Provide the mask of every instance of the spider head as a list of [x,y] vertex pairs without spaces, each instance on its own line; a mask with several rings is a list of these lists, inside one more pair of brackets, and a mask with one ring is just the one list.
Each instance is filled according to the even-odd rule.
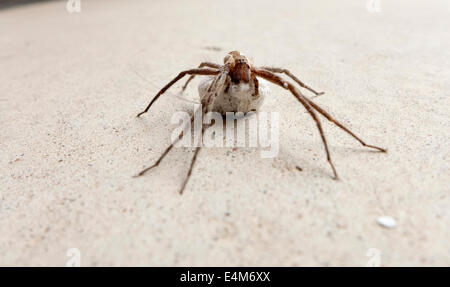
[[239,83],[240,82],[248,83],[250,79],[250,75],[251,65],[250,61],[243,55],[242,55],[237,51],[232,51],[224,58],[224,62],[225,66],[227,66],[229,70],[229,74],[233,82]]

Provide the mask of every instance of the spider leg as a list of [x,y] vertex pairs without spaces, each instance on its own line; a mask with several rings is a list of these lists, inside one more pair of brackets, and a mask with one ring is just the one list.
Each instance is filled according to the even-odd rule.
[[212,82],[208,89],[208,93],[209,93],[206,97],[201,100],[201,104],[203,105],[204,111],[204,112],[212,110],[211,109],[213,105],[214,107],[214,102],[216,98],[217,94],[217,91],[222,90],[223,87],[228,85],[231,79],[230,78],[228,74],[228,70],[221,70],[221,72]]
[[[224,85],[228,79],[226,70],[216,77],[216,79],[212,83],[209,88],[210,92],[209,94],[202,103],[203,110],[203,114],[210,110],[210,106],[214,101],[217,95],[218,85]],[[201,148],[202,143],[201,141],[200,146],[196,147],[187,175],[180,190],[180,195],[182,194],[191,176],[193,168],[197,158],[199,152]],[[201,139],[203,139],[203,135],[205,130],[209,125],[203,124],[202,125]]]
[[259,95],[259,83],[257,78],[255,74],[252,73],[251,76],[252,79],[254,84],[254,88],[255,90],[253,96],[256,97]]
[[[228,75],[228,71],[224,70],[216,78],[212,83],[208,89],[209,95],[202,102],[202,110],[203,114],[210,110],[211,105],[212,106],[217,95],[217,91],[222,89],[222,87],[228,83],[229,79]],[[200,146],[196,147],[187,175],[180,190],[180,195],[182,194],[191,176],[193,168],[197,158],[199,152],[201,148],[202,143],[201,141]],[[202,140],[205,129],[211,125],[202,124],[201,140]]]
[[196,147],[193,157],[191,161],[191,162],[187,175],[179,192],[181,196],[186,186],[189,179],[190,179],[194,164],[195,164],[197,157],[198,154],[201,148],[202,147]]
[[[192,157],[190,166],[187,174],[185,179],[179,192],[181,196],[191,176],[193,168],[197,158],[199,152],[201,148],[202,143],[200,143],[200,146],[196,147],[193,157]],[[201,135],[201,139],[203,139],[203,135],[205,130],[207,126],[204,124],[203,123]]]
[[295,86],[290,83],[285,81],[280,77],[273,73],[269,71],[261,69],[257,69],[253,71],[256,75],[269,81],[281,87],[290,91],[305,108],[311,116],[316,123],[318,129],[323,142],[327,158],[332,170],[334,175],[334,179],[338,179],[338,176],[330,155],[326,138],[323,131],[321,123],[314,110],[310,104],[300,92],[296,90]]
[[220,70],[215,69],[199,68],[197,69],[192,69],[183,71],[178,74],[174,79],[164,86],[150,102],[144,111],[140,112],[137,116],[138,117],[143,114],[147,112],[153,103],[168,89],[175,83],[186,75],[216,75],[220,73]]
[[372,145],[367,144],[361,139],[357,136],[351,131],[338,121],[335,119],[323,109],[316,104],[312,101],[306,98],[305,98],[308,102],[315,110],[321,114],[328,120],[336,125],[346,132],[362,144],[363,146],[376,149],[382,152],[387,152],[387,150],[383,148]]
[[287,75],[288,76],[302,87],[310,91],[316,95],[314,96],[319,96],[325,93],[323,92],[318,92],[311,88],[305,84],[289,71],[290,70],[280,68],[272,67],[262,67],[260,68],[274,73],[283,73]]
[[[154,168],[155,167],[157,167],[162,160],[170,151],[177,142],[182,139],[186,130],[186,126],[185,128],[180,134],[177,139],[172,142],[161,155],[157,161],[152,165],[151,166],[146,168],[141,171],[136,175],[133,177],[138,177],[143,175],[148,171]],[[194,112],[194,113],[191,117],[190,121],[190,125],[187,125],[187,127],[191,128],[193,121],[194,123],[194,116],[196,112]]]
[[[221,73],[214,78],[213,83],[210,87],[212,90],[202,102],[201,110],[202,108],[202,114],[209,110],[209,107],[211,103],[217,95],[217,87],[219,84],[223,85],[224,79],[227,75],[227,71],[221,71]],[[186,128],[180,133],[178,138],[167,148],[156,162],[151,166],[144,169],[135,176],[133,177],[138,177],[144,175],[148,171],[159,165],[162,160],[169,152],[178,141],[181,140],[184,135]],[[199,152],[201,147],[201,146],[195,148],[196,149],[189,168],[188,173],[184,181],[181,189],[179,194],[182,194],[188,181],[190,177]],[[204,131],[208,126],[202,123],[202,127],[201,140],[203,137]],[[194,121],[194,117],[196,113],[194,110],[194,114],[191,116],[189,128]]]
[[225,88],[224,89],[225,94],[226,92],[227,94],[231,85],[231,78],[229,77],[228,76],[224,84]]
[[[208,62],[202,62],[199,66],[198,68],[208,67],[211,68],[219,69],[220,67],[220,65],[214,63]],[[190,81],[192,81],[194,79],[195,75],[191,75],[185,83],[182,88],[182,91],[184,91],[187,87]]]

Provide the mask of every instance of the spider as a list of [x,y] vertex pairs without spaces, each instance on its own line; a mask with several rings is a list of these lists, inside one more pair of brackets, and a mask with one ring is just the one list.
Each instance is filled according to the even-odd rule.
[[[333,179],[338,179],[338,174],[331,158],[326,138],[323,131],[321,123],[317,114],[318,113],[353,137],[364,146],[375,149],[381,152],[385,152],[388,150],[376,146],[367,144],[360,138],[338,121],[322,108],[305,96],[296,88],[294,84],[283,79],[279,74],[284,74],[291,79],[301,87],[311,92],[317,96],[323,94],[323,92],[317,92],[305,84],[295,76],[287,69],[271,67],[256,67],[243,55],[236,51],[232,51],[225,56],[223,65],[207,62],[201,63],[198,68],[191,69],[180,72],[176,77],[162,88],[150,102],[144,111],[140,112],[137,116],[138,117],[147,112],[156,100],[167,90],[174,84],[185,76],[190,74],[190,76],[182,88],[183,92],[196,75],[203,75],[212,77],[209,82],[205,82],[208,86],[200,85],[199,91],[204,91],[200,95],[202,113],[213,112],[217,112],[223,115],[227,112],[241,112],[256,111],[262,103],[262,96],[259,92],[259,84],[258,77],[262,78],[291,92],[294,97],[300,102],[314,120],[319,131],[324,147],[327,159],[333,173]],[[182,139],[184,132],[183,130],[176,140],[170,144],[155,163],[141,171],[136,177],[144,175],[148,171],[158,165],[173,147],[176,142]],[[180,194],[182,194],[190,177],[201,146],[197,146],[195,150],[186,176],[180,190]],[[202,135],[207,127],[204,123],[202,129]],[[228,99],[234,98],[234,102]],[[192,123],[194,116],[191,116]]]

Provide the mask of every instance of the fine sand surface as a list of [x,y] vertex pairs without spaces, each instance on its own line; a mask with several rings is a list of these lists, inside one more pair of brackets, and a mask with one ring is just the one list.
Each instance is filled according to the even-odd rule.
[[[38,3],[0,10],[0,265],[66,265],[68,248],[79,248],[82,266],[115,265],[209,266],[213,265],[352,266],[380,265],[385,266],[405,266],[450,265],[450,66],[450,5],[448,0],[420,1],[381,1],[381,13],[371,13],[366,8],[366,0],[342,1],[212,1],[81,1],[82,13],[67,13],[65,1]],[[179,98],[197,101],[197,78],[183,95],[180,81],[139,120],[135,116],[162,87],[181,70],[194,67],[204,60],[221,63],[226,52],[238,50],[252,57],[256,66],[269,65],[288,68],[309,85],[327,94],[313,99],[369,143],[388,148],[388,154],[371,151],[321,117],[331,153],[341,179],[334,182],[316,126],[299,102],[285,90],[272,85],[261,111],[280,113],[280,149],[277,157],[264,159],[257,148],[205,148],[201,150],[191,178],[182,197],[178,193],[193,154],[190,148],[175,148],[157,168],[140,178],[132,178],[140,169],[153,163],[169,143],[174,126],[169,121],[176,111],[192,111],[194,105]],[[377,223],[378,216],[390,216],[396,220],[396,226],[388,229]]]

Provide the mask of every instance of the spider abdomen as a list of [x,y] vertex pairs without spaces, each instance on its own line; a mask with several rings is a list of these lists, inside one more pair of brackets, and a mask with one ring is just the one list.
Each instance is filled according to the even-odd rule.
[[[257,111],[263,102],[265,96],[268,94],[269,90],[266,80],[259,80],[258,95],[255,96],[255,88],[253,82],[251,81],[247,83],[243,82],[238,83],[230,82],[229,86],[218,87],[217,95],[212,103],[211,111],[224,115],[228,112],[243,112],[244,114],[250,111]],[[205,96],[206,97],[208,93],[207,91],[211,84],[214,78],[212,77],[204,80],[200,83],[198,89],[201,102]]]

